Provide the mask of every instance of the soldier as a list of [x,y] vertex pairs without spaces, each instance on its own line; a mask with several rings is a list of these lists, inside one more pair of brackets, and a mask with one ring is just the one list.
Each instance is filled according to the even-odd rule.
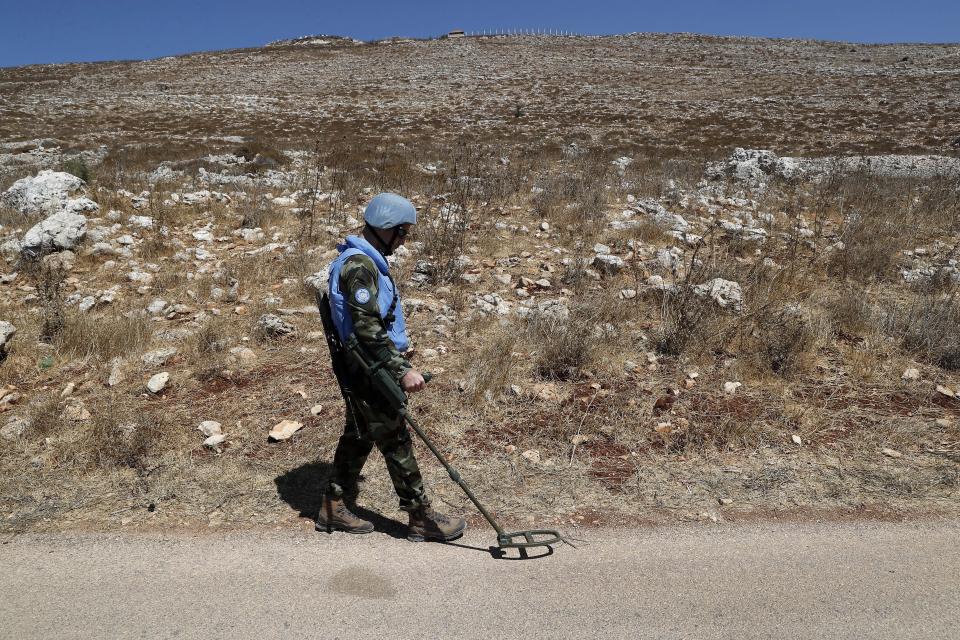
[[[393,193],[382,193],[373,198],[365,210],[362,237],[350,235],[338,248],[340,255],[329,266],[329,295],[331,316],[342,343],[352,332],[370,356],[384,366],[408,394],[424,390],[425,379],[403,356],[409,345],[399,293],[390,275],[386,257],[403,244],[411,226],[416,223],[416,208],[406,199]],[[352,362],[347,368],[345,384],[351,391],[346,400],[346,425],[335,452],[331,479],[324,495],[316,525],[318,530],[370,533],[375,527],[350,511],[356,504],[360,472],[374,444],[383,455],[402,509],[409,513],[408,539],[415,541],[431,540],[448,541],[461,536],[467,524],[462,518],[447,516],[432,509],[414,453],[411,437],[401,416],[376,394],[363,373]]]

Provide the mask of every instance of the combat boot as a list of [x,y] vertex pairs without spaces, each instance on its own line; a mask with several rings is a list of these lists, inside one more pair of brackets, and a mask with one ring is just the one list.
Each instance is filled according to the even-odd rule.
[[335,498],[325,495],[321,502],[320,509],[315,525],[316,530],[331,533],[336,530],[359,534],[374,532],[374,524],[356,516],[350,509],[344,499]]
[[458,517],[451,517],[433,510],[429,505],[422,505],[416,509],[409,512],[408,541],[421,542],[426,540],[443,541],[454,540],[462,535],[466,527],[465,519]]

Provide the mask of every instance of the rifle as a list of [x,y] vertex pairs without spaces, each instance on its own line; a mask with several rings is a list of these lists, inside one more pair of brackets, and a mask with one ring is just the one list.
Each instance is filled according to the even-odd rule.
[[351,413],[358,437],[363,438],[364,436],[361,432],[360,422],[356,418],[353,402],[353,393],[347,382],[347,353],[341,342],[332,318],[328,293],[317,293],[317,303],[321,318],[327,346],[330,354],[333,371],[348,411]]

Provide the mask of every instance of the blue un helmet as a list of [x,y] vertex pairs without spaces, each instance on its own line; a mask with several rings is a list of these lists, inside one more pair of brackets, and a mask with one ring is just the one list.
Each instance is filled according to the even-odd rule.
[[416,208],[410,201],[399,195],[392,193],[380,193],[369,202],[364,212],[364,222],[375,229],[388,230],[403,224],[416,224],[417,220]]

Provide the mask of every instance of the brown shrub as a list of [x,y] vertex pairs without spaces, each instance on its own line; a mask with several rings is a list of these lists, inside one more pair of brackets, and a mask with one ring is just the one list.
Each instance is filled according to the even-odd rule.
[[144,470],[150,457],[160,452],[162,443],[165,439],[162,426],[148,416],[138,416],[135,408],[123,397],[115,394],[112,398],[96,411],[91,425],[84,435],[81,445],[83,453],[91,466],[104,469],[116,467],[127,467],[140,471]]
[[893,307],[888,310],[886,325],[887,331],[900,339],[905,350],[930,363],[950,371],[960,370],[960,304],[955,293],[949,296],[927,295],[917,296],[907,305]]
[[471,363],[467,376],[467,386],[472,400],[476,402],[491,394],[497,394],[503,391],[510,382],[516,368],[516,359],[513,355],[516,349],[518,338],[515,331],[497,331],[485,341]]

